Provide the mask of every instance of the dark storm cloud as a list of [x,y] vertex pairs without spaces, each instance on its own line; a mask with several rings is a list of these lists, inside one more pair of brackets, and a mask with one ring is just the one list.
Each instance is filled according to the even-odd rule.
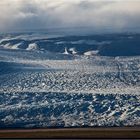
[[122,29],[130,30],[128,29],[135,30],[136,27],[138,32],[139,29],[140,21],[139,17],[140,13],[140,1],[138,0],[132,0],[134,1],[128,0],[123,1],[119,0],[83,0],[29,0],[0,0],[1,11],[0,14],[0,31],[4,31],[12,29],[12,30],[17,29],[21,30],[28,29],[38,29],[58,27],[87,27],[91,29],[92,30],[96,30],[105,31],[106,28],[110,28],[113,31],[124,30]]

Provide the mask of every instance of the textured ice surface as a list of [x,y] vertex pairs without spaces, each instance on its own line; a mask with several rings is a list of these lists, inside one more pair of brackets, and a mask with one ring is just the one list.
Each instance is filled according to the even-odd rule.
[[[18,45],[14,45],[11,50],[7,44],[7,48],[2,47],[0,50],[0,128],[19,127],[64,127],[109,126],[127,126],[140,125],[140,56],[122,57],[91,56],[65,54],[46,51],[36,50],[35,44],[30,44],[31,50],[21,49],[20,43],[14,42]],[[0,42],[4,42],[4,38],[3,40]]]
[[68,93],[42,92],[40,93],[36,92],[32,93],[26,92],[15,92],[9,93],[0,94],[0,128],[17,127],[25,127],[29,128],[36,127],[80,127],[91,126],[89,127],[96,126],[127,126],[140,125],[140,95],[135,95],[121,94],[123,95],[115,94],[105,94],[99,93],[101,94],[74,93],[70,94]]

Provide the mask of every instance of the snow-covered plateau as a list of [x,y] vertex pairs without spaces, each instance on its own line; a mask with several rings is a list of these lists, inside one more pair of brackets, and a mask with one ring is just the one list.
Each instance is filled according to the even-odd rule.
[[[104,55],[100,52],[104,52],[104,45],[110,45],[115,40],[119,40],[117,36],[114,40],[108,37],[109,39],[102,40],[92,39],[89,37],[83,41],[83,37],[74,41],[72,36],[69,40],[65,38],[46,39],[44,36],[41,38],[33,36],[33,38],[29,37],[29,39],[24,35],[12,36],[1,36],[0,45],[0,128],[25,128],[48,127],[83,127],[106,126],[129,126],[140,125],[140,55],[115,55],[111,56]],[[83,44],[88,46],[83,49],[78,46]],[[89,53],[90,55],[83,55],[87,52],[96,52],[99,54]],[[51,48],[51,45],[56,45],[55,49]],[[125,36],[129,41],[133,38],[128,38],[129,36]],[[70,52],[74,50],[75,54]],[[63,49],[59,49],[61,45]],[[47,44],[45,49],[45,43]],[[58,46],[59,50],[56,50]]]

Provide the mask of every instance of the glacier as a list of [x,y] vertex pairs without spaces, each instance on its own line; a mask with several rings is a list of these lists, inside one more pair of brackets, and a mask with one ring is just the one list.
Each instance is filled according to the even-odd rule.
[[[45,38],[45,35],[40,36],[30,35],[21,35],[13,36],[1,37],[0,46],[0,128],[14,128],[61,127],[84,127],[107,126],[132,126],[140,125],[140,55],[106,56],[100,54],[101,49],[101,45],[110,45],[118,36],[114,40],[110,38],[107,40],[95,41],[95,36],[91,42],[89,39],[83,41],[83,37],[77,37],[77,41],[72,39],[75,37],[69,37],[71,41],[66,38],[61,37]],[[64,54],[65,48],[70,42],[74,45],[92,45],[82,50],[78,50],[79,46],[70,46],[75,49],[77,53],[73,54],[70,53]],[[92,51],[93,50],[98,50],[99,54],[97,55],[91,55],[85,56],[84,53]],[[51,45],[62,45],[62,50],[60,49],[54,51]],[[125,35],[128,40],[134,39]],[[93,45],[97,45],[96,47],[90,48]],[[40,44],[43,44],[42,49]],[[46,47],[45,49],[45,44],[47,41]],[[70,50],[69,46],[67,50]]]

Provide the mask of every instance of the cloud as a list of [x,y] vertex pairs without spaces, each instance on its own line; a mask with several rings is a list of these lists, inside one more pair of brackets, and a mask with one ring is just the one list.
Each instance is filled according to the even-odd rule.
[[72,27],[70,28],[77,27],[87,27],[94,31],[95,30],[105,31],[105,29],[109,29],[113,31],[116,31],[125,29],[129,30],[129,29],[133,30],[138,27],[139,27],[140,23],[139,15],[140,15],[140,0],[127,0],[123,1],[119,0],[67,0],[13,0],[0,0],[0,6],[1,10],[0,15],[0,31],[14,30],[35,29],[45,29],[57,27]]

